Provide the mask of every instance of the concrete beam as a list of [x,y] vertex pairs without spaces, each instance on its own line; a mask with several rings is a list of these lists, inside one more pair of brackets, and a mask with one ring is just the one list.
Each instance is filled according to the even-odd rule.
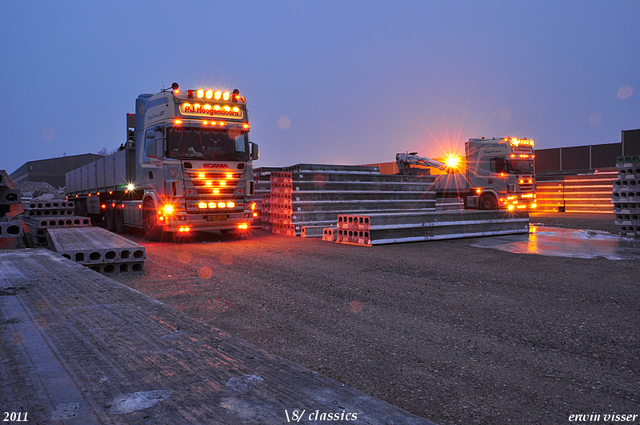
[[339,216],[337,242],[367,245],[374,245],[432,240],[462,238],[495,235],[529,233],[529,217],[527,212],[519,212],[515,213],[500,211],[462,211],[458,212],[441,212],[429,214],[407,214],[367,216]]
[[[80,264],[90,267],[94,266],[101,270],[105,269],[110,273],[120,272],[122,263],[133,264],[129,267],[133,269],[135,264],[143,264],[146,259],[145,247],[99,227],[77,227],[75,228],[49,228],[47,236],[51,250]],[[135,272],[144,272],[143,268],[136,267]],[[115,267],[105,267],[111,265]]]

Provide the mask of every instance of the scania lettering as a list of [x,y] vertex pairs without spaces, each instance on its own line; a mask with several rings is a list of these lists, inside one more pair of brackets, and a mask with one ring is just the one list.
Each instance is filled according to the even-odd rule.
[[396,161],[400,174],[409,175],[431,175],[431,170],[436,170],[433,188],[439,197],[462,197],[466,209],[493,210],[497,209],[516,210],[530,210],[536,208],[536,201],[533,140],[508,137],[497,139],[470,139],[465,145],[465,157],[459,157],[452,155],[443,160],[438,160],[417,156],[417,152],[396,154]]
[[[77,215],[87,215],[100,222],[104,222],[109,230],[121,233],[127,226],[141,227],[149,239],[156,240],[167,234],[185,235],[195,231],[219,230],[224,234],[247,229],[255,216],[253,169],[253,161],[259,159],[258,145],[249,141],[250,128],[245,99],[238,91],[191,89],[183,92],[175,82],[171,88],[156,94],[142,94],[136,99],[135,114],[127,114],[127,139],[116,152],[66,174],[67,197],[75,201]],[[217,121],[202,120],[210,116],[221,116]],[[204,99],[213,99],[211,104]]]

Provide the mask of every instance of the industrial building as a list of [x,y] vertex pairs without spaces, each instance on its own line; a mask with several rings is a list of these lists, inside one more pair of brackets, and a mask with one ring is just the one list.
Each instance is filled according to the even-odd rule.
[[55,188],[61,187],[65,187],[65,176],[67,172],[83,166],[103,156],[95,154],[82,154],[48,159],[30,161],[25,163],[10,175],[11,180],[16,184],[24,181],[33,182],[44,182],[48,183]]

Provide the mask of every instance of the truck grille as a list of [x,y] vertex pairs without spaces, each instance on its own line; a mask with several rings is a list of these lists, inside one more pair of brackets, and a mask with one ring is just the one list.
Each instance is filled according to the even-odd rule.
[[[234,210],[243,208],[243,202],[235,199],[235,194],[242,189],[238,189],[238,184],[242,176],[242,173],[229,172],[191,171],[186,174],[189,179],[185,179],[185,189],[186,207],[187,213],[196,214],[205,214],[215,212],[229,212]],[[226,204],[232,200],[236,205],[229,208]],[[207,204],[207,208],[203,208],[199,205],[203,203]],[[216,205],[210,209],[209,205]],[[226,205],[222,207],[222,202]]]
[[521,192],[532,192],[535,190],[533,189],[534,185],[532,184],[521,184],[519,185]]

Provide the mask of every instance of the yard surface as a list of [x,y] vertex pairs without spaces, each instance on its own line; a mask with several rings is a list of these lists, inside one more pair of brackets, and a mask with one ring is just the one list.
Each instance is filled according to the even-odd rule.
[[[470,246],[478,239],[469,239],[364,247],[275,235],[252,229],[252,235],[226,242],[215,234],[198,235],[192,240],[179,243],[147,243],[138,233],[127,236],[147,247],[146,275],[116,279],[191,316],[247,340],[279,356],[284,357],[439,424],[568,423],[574,414],[638,414],[640,397],[640,263],[636,260],[580,259],[510,253]],[[548,226],[616,232],[613,214],[536,213],[530,222]]]

